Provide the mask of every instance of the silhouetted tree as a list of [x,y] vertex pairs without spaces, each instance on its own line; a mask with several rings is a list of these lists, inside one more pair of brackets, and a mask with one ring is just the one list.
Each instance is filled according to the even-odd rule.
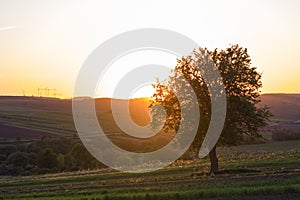
[[[177,64],[172,74],[169,78],[166,83],[157,82],[154,86],[155,92],[153,96],[152,111],[153,120],[152,124],[154,127],[156,123],[161,120],[161,112],[153,106],[157,104],[161,105],[166,109],[167,118],[164,127],[166,131],[171,130],[178,131],[181,119],[180,105],[178,99],[184,99],[185,108],[189,108],[190,95],[184,79],[191,85],[197,97],[200,113],[200,119],[197,134],[188,152],[192,152],[194,156],[198,154],[200,147],[208,129],[211,116],[211,105],[210,94],[202,73],[196,69],[196,66],[204,66],[207,61],[207,56],[210,56],[220,73],[225,87],[227,100],[227,110],[225,122],[221,136],[217,144],[220,145],[236,145],[245,140],[256,140],[262,137],[258,131],[266,125],[268,119],[271,115],[270,111],[265,107],[259,108],[255,105],[260,102],[260,89],[262,86],[261,77],[256,68],[250,66],[251,60],[246,48],[242,48],[237,45],[233,45],[225,50],[218,50],[210,51],[206,49],[200,49],[196,50],[189,56],[177,60]],[[211,165],[210,173],[218,174],[218,161],[215,146],[209,154]],[[180,88],[176,94],[169,88],[174,88],[175,85]],[[217,82],[213,82],[209,84],[220,84]],[[190,125],[195,122],[191,121]]]

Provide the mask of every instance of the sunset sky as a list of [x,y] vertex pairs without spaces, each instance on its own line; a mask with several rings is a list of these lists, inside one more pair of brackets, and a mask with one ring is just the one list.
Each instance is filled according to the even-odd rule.
[[[198,43],[201,47],[216,48],[225,48],[232,44],[237,44],[248,49],[253,65],[258,67],[258,71],[263,73],[263,93],[300,93],[300,1],[294,0],[268,0],[235,1],[231,0],[223,1],[156,0],[148,1],[137,0],[83,1],[1,0],[0,8],[0,95],[25,95],[37,95],[37,88],[54,88],[65,97],[71,97],[74,85],[78,71],[89,54],[100,44],[115,35],[138,28],[162,28],[172,30],[184,34]],[[108,83],[99,96],[110,96],[112,89],[112,84]],[[168,57],[163,61],[168,65],[173,65],[176,61]],[[119,70],[126,74],[127,67],[125,63],[123,68]],[[116,82],[119,78],[110,75],[112,82]]]

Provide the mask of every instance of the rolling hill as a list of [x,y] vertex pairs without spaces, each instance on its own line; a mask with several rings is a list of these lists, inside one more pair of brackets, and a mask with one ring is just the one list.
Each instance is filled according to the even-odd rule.
[[300,133],[300,94],[265,94],[261,96],[261,101],[260,105],[267,105],[270,109],[274,116],[273,117],[270,124],[267,128],[273,130],[273,129],[282,130],[290,130],[299,131]]
[[[52,98],[24,97],[1,96],[0,99],[0,138],[19,138],[38,139],[44,136],[61,137],[73,137],[77,134],[74,124],[72,114],[72,101]],[[260,97],[262,101],[259,106],[267,105],[271,110],[274,115],[268,128],[271,129],[283,129],[300,130],[300,94],[264,94]],[[112,115],[111,106],[111,99],[107,98],[96,99],[96,104],[97,115],[101,125],[110,134],[108,134],[113,140],[120,141],[120,135],[122,132],[115,123]],[[131,117],[139,125],[144,126],[148,124],[150,120],[148,112],[148,100],[142,99],[122,100],[116,100],[118,105],[129,104]],[[168,141],[172,136],[164,134],[164,143]],[[150,138],[157,141],[163,135],[160,135]],[[124,115],[120,111],[117,115]],[[129,136],[124,134],[121,138]],[[145,139],[145,143],[150,142]],[[134,143],[134,137],[131,138]]]

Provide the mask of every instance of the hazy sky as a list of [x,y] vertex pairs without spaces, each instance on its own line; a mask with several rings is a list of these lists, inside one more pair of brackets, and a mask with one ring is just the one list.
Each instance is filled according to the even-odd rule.
[[[300,93],[300,61],[299,57],[300,37],[300,1],[296,0],[267,1],[259,0],[243,1],[239,0],[233,1],[224,1],[154,0],[150,1],[134,0],[81,1],[6,0],[0,0],[0,95],[22,95],[24,90],[26,95],[37,94],[37,87],[55,88],[65,96],[72,96],[74,84],[78,71],[89,54],[100,44],[113,36],[123,32],[139,28],[163,28],[173,30],[183,34],[198,42],[199,46],[211,48],[225,48],[232,44],[238,44],[248,49],[253,65],[258,67],[258,71],[263,72],[263,93],[281,92],[290,93]],[[102,96],[109,96],[110,87],[106,87]]]

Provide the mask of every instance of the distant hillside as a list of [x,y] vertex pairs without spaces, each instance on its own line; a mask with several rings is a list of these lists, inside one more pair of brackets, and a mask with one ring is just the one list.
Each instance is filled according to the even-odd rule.
[[270,124],[271,125],[267,128],[274,129],[300,130],[300,94],[264,94],[260,96],[262,101],[260,104],[262,107],[262,105],[266,105],[271,108],[270,109],[274,116]]
[[[73,137],[77,135],[72,116],[72,100],[63,100],[52,98],[22,97],[8,97],[0,96],[0,138],[40,138],[44,136],[55,136]],[[259,106],[267,105],[271,110],[274,115],[268,129],[279,129],[300,130],[300,94],[264,94],[260,97],[262,101]],[[112,136],[114,135],[115,140],[119,140],[118,136],[122,133],[114,121],[111,109],[111,99],[107,98],[96,99],[96,104],[97,115],[100,123],[104,128]],[[138,125],[145,126],[150,122],[148,111],[149,102],[145,99],[124,100],[120,99],[116,101],[118,105],[129,104],[131,117]],[[120,110],[116,113],[121,116],[125,116],[122,110]],[[170,136],[167,136],[166,140],[170,140]],[[84,98],[79,100],[89,100]]]
[[70,100],[64,100],[53,98],[22,97],[18,97],[2,96],[0,99],[0,138],[26,138],[35,139],[47,136],[57,137],[58,136],[73,136],[76,132],[73,122],[71,106],[72,105]]
[[262,101],[261,104],[269,106],[272,112],[275,116],[274,118],[277,120],[282,121],[295,121],[300,120],[300,94],[264,94],[260,96]]
[[[46,136],[57,137],[77,137],[77,134],[73,120],[72,113],[72,101],[49,98],[23,97],[0,97],[0,136],[5,142],[5,138],[22,139],[39,139]],[[114,120],[111,109],[111,99],[107,98],[95,99],[95,104],[97,115],[100,125],[112,142],[124,149],[139,152],[146,152],[158,149],[167,144],[174,136],[163,132],[159,133],[155,136],[143,139],[139,139],[125,134],[117,125]],[[135,99],[129,100],[114,99],[116,105],[118,117],[127,117],[122,110],[118,110],[124,104],[129,105],[131,118],[139,125],[144,126],[151,122],[148,112],[148,108],[149,102],[144,99]],[[82,98],[77,100],[81,101],[89,101],[93,99]]]
[[[20,96],[0,96],[0,137],[22,137],[29,138],[41,136],[53,136],[57,135],[66,136],[73,136],[76,132],[72,116],[72,100],[64,100],[53,98],[26,97]],[[146,125],[150,122],[150,118],[148,114],[148,104],[149,102],[144,99],[140,99],[124,100],[114,99],[117,105],[129,104],[131,116],[136,123],[142,126]],[[106,126],[110,126],[110,129],[115,129],[112,124],[111,99],[107,98],[103,98],[99,99],[96,99],[95,104],[99,119],[108,122]],[[88,99],[77,99],[80,100],[90,100]],[[109,118],[109,121],[108,121],[104,118]]]

